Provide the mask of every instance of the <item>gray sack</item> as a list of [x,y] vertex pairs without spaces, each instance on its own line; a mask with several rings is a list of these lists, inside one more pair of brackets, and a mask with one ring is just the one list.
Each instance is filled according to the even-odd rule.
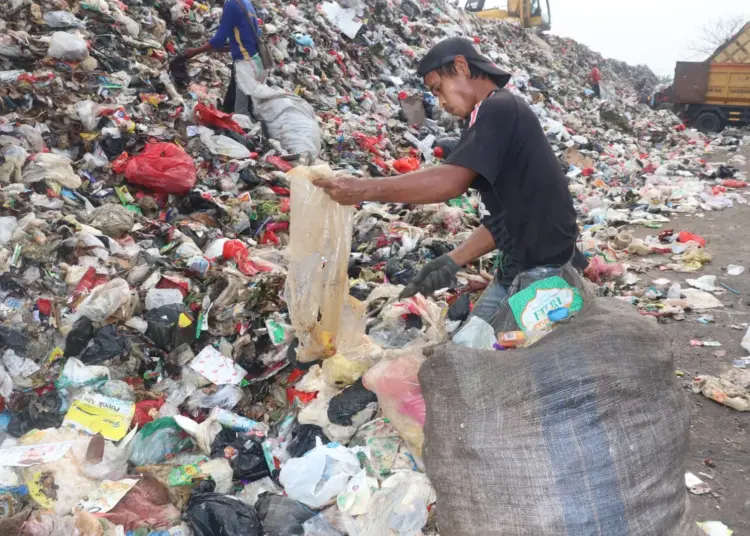
[[567,324],[563,324],[532,347],[509,351],[480,351],[454,345],[438,346],[426,352],[429,357],[418,373],[427,408],[425,431],[425,464],[436,493],[440,536],[699,536],[703,534],[690,517],[683,475],[689,439],[690,406],[675,377],[671,352],[654,320],[637,314],[630,305],[611,299],[587,297],[585,308]]

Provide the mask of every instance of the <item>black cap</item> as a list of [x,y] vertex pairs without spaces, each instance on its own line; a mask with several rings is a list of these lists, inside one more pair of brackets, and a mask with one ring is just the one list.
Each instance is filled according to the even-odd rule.
[[429,73],[447,64],[452,63],[457,56],[463,56],[467,62],[485,73],[501,88],[505,86],[511,77],[509,73],[501,69],[488,58],[478,52],[471,40],[459,37],[454,37],[442,41],[436,45],[423,57],[418,66],[418,74],[423,78]]

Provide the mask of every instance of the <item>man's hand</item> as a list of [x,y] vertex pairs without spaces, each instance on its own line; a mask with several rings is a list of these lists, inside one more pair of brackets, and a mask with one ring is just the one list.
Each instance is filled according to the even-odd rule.
[[341,205],[353,205],[367,200],[368,187],[372,180],[361,179],[351,176],[341,176],[341,177],[330,179],[318,179],[312,182],[316,186],[322,188],[329,197]]
[[456,275],[461,268],[450,256],[446,254],[428,263],[420,272],[403,290],[399,296],[399,299],[409,298],[418,293],[427,296],[440,289],[448,287],[455,283],[456,279]]

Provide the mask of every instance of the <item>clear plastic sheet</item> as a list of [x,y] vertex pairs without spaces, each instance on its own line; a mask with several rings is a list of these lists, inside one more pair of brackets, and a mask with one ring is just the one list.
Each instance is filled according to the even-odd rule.
[[364,332],[359,323],[351,320],[358,317],[355,301],[348,296],[348,260],[351,247],[353,212],[352,207],[341,206],[326,195],[322,189],[313,185],[312,181],[322,178],[331,178],[334,174],[327,164],[313,167],[298,167],[288,172],[291,182],[290,264],[286,283],[285,298],[288,304],[292,323],[299,341],[297,361],[308,362],[333,356],[337,351],[358,345]]

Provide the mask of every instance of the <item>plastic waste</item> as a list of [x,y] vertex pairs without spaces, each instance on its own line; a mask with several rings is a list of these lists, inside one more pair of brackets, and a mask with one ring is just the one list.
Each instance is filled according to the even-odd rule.
[[376,393],[383,415],[387,417],[411,447],[415,449],[415,453],[420,457],[424,440],[423,429],[426,411],[425,404],[418,378],[419,369],[425,360],[421,353],[405,352],[392,359],[383,359],[367,372],[363,379],[363,385],[368,389]]
[[359,472],[360,464],[355,454],[341,445],[335,444],[323,445],[318,438],[316,447],[300,458],[293,458],[286,462],[281,469],[279,480],[289,497],[300,502],[312,508],[319,508],[325,505],[345,489],[350,477]]
[[264,494],[257,501],[256,506],[259,518],[262,522],[264,533],[270,536],[295,536],[304,534],[303,524],[317,514],[296,500],[286,497],[269,494]]
[[143,426],[134,439],[130,460],[136,466],[155,464],[161,463],[168,454],[179,452],[183,446],[189,446],[189,440],[183,438],[184,434],[174,418],[166,417],[152,421]]
[[456,333],[453,338],[454,343],[472,348],[479,349],[491,350],[496,342],[494,328],[487,322],[478,316],[474,316],[469,320],[467,324]]
[[401,535],[418,535],[427,521],[428,515],[427,507],[436,501],[435,492],[425,474],[411,471],[405,471],[396,473],[382,482],[381,489],[372,496],[370,510],[364,515],[362,532],[374,536],[389,536],[393,531]]
[[191,495],[186,507],[183,518],[192,531],[194,536],[263,536],[262,524],[255,508],[232,496],[211,492],[196,492]]
[[75,173],[72,167],[70,158],[64,155],[49,153],[40,153],[35,155],[25,169],[23,175],[23,182],[27,184],[35,183],[43,180],[58,184],[66,188],[73,189],[79,188],[82,184],[81,178]]
[[146,310],[157,309],[166,306],[182,304],[184,297],[182,293],[179,289],[166,289],[150,288],[146,296],[145,304]]
[[290,317],[298,339],[297,361],[308,362],[332,356],[339,350],[358,344],[364,331],[356,333],[357,327],[351,311],[347,310],[348,294],[347,263],[351,245],[352,211],[350,207],[344,207],[331,200],[322,189],[315,187],[311,182],[319,178],[332,178],[333,172],[326,164],[315,167],[298,167],[289,172],[291,188],[290,267],[286,282],[285,299],[289,307]]
[[349,427],[352,423],[352,417],[361,411],[365,410],[370,404],[377,404],[377,396],[372,392],[366,389],[362,383],[361,378],[352,385],[345,388],[331,399],[329,403],[327,416],[331,423]]
[[302,424],[292,431],[292,438],[287,445],[286,449],[291,458],[298,458],[303,456],[308,452],[316,447],[319,442],[324,445],[330,443],[323,430],[320,426],[309,424]]
[[47,53],[48,56],[66,61],[70,61],[75,62],[84,60],[88,55],[88,47],[86,41],[77,35],[66,32],[53,32]]
[[156,142],[148,143],[141,153],[128,159],[124,165],[116,171],[124,173],[128,182],[145,187],[158,193],[185,194],[194,187],[197,180],[195,166],[192,158],[180,147],[171,143]]

